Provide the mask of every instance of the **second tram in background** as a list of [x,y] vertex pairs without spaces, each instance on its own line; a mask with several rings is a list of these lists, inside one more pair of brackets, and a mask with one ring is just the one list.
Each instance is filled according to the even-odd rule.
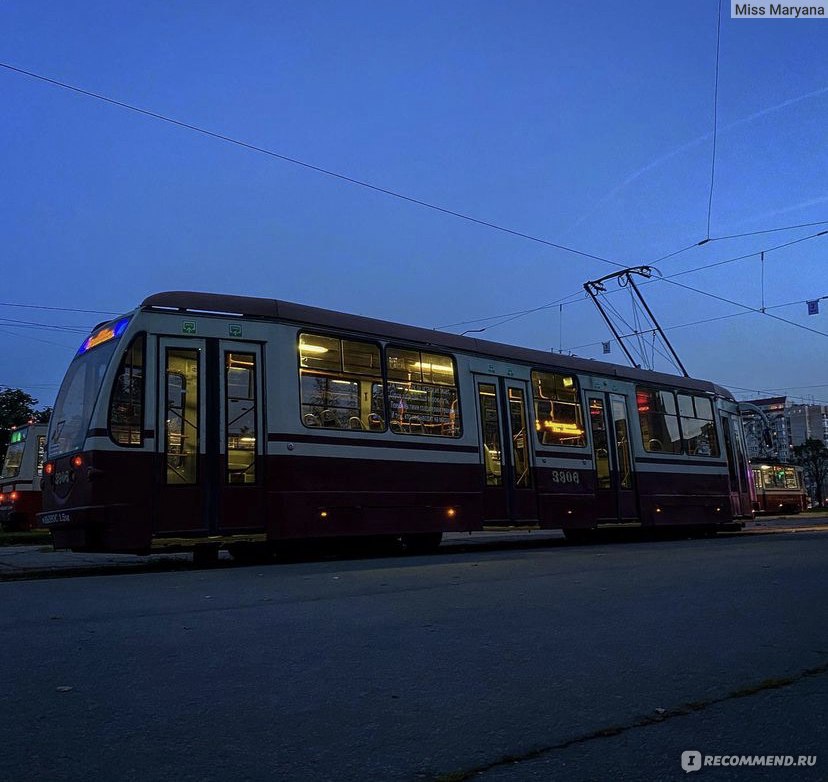
[[759,459],[750,459],[756,496],[753,509],[758,513],[768,514],[781,513],[799,513],[807,509],[807,495],[804,487],[803,468],[800,466]]
[[15,428],[11,431],[10,442],[0,474],[0,528],[11,531],[28,530],[37,527],[37,514],[41,509],[41,489],[40,484],[44,462],[47,428],[47,424],[31,424]]

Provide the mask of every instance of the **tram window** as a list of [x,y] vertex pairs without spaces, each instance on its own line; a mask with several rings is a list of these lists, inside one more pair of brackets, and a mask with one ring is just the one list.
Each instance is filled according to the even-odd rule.
[[533,371],[531,375],[535,418],[535,428],[540,444],[575,447],[584,447],[586,443],[582,409],[579,394],[577,379],[573,376],[537,371]]
[[454,362],[451,356],[390,347],[386,351],[388,379],[388,397],[392,431],[401,434],[453,437],[459,437],[462,431]]
[[531,488],[532,482],[529,453],[530,440],[527,430],[527,424],[526,407],[523,389],[507,388],[508,396],[510,432],[511,436],[511,453],[514,472],[513,478],[514,486],[518,488]]
[[610,468],[609,441],[604,404],[603,400],[597,399],[589,399],[589,409],[593,443],[598,487],[602,489],[608,489],[612,487],[612,478]]
[[[733,490],[737,491],[739,487],[739,477],[737,472],[736,457],[733,444],[731,426],[731,419],[723,415],[721,421],[730,482]],[[754,469],[755,485],[757,489],[762,487],[760,473]]]
[[46,446],[46,435],[38,435],[37,440],[36,475],[41,476],[43,472],[43,466],[45,462]]
[[796,473],[794,468],[780,465],[761,466],[761,473],[764,488],[771,489],[799,489]]
[[714,420],[712,404],[710,399],[706,397],[684,394],[678,394],[679,409],[681,421],[681,427],[686,447],[687,453],[692,456],[714,457],[719,455],[719,448]]
[[256,482],[256,460],[258,428],[257,424],[256,381],[256,355],[226,351],[225,356],[226,440],[226,479],[228,483],[239,484],[252,484]]
[[486,485],[491,486],[502,486],[502,453],[499,416],[497,398],[496,385],[480,383],[478,387],[478,391],[481,422],[481,433],[484,451],[484,464],[486,475]]
[[386,431],[385,406],[382,379],[380,348],[373,343],[302,332],[299,337],[299,366],[302,421],[305,427],[373,431]]
[[114,382],[110,400],[109,417],[109,426],[110,438],[118,445],[128,447],[139,447],[143,445],[144,367],[144,339],[143,335],[136,338],[126,350],[119,366]]
[[648,452],[667,453],[673,453],[677,454],[682,452],[682,443],[675,400],[673,392],[667,391],[660,391],[638,387],[636,391],[637,406],[639,415],[640,429],[644,447]]
[[197,460],[199,448],[199,356],[198,350],[169,348],[166,354],[166,399],[165,422],[166,479],[168,484],[175,485],[195,484],[197,477]]

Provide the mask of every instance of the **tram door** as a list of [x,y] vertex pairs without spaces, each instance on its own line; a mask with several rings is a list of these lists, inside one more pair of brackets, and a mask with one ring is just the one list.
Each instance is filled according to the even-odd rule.
[[724,441],[724,448],[728,466],[731,512],[734,517],[753,516],[752,508],[755,492],[744,445],[741,420],[737,413],[737,405],[728,405],[732,410],[722,411],[720,416]]
[[205,363],[206,345],[205,340],[160,338],[158,351],[157,392],[157,470],[158,482],[154,505],[155,509],[154,532],[164,534],[178,533],[183,535],[208,532],[207,501],[203,487],[206,478],[205,441],[206,403]]
[[260,346],[252,343],[221,341],[219,345],[219,365],[220,387],[218,397],[219,405],[218,470],[220,474],[218,482],[218,531],[222,534],[263,531],[265,520],[265,483],[264,479],[266,436],[264,425],[263,365]]
[[264,470],[261,348],[256,344],[219,340],[161,338],[158,344],[158,473],[160,477],[156,501],[155,533],[189,535],[194,534],[223,535],[261,530],[264,526]]
[[510,524],[537,521],[537,500],[534,486],[531,430],[528,406],[528,389],[525,381],[478,375],[475,380],[480,428],[481,459],[484,470],[484,521],[489,523],[502,522]]
[[635,523],[639,521],[629,431],[629,418],[625,397],[619,394],[605,393],[587,393],[587,400],[592,438],[596,486],[595,490],[597,524]]

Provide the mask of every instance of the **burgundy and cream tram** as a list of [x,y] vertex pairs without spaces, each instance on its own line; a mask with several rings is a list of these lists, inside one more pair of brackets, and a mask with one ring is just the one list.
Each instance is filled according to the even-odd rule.
[[47,431],[47,424],[31,424],[11,429],[9,444],[0,474],[0,526],[7,530],[29,530],[37,527],[37,515],[41,510],[41,491],[40,484],[44,460]]
[[756,496],[754,503],[754,512],[763,514],[786,513],[800,513],[807,508],[807,497],[804,486],[803,468],[800,466],[760,459],[750,459]]
[[42,522],[52,530],[55,547],[86,551],[146,552],[166,546],[228,548],[238,557],[289,540],[342,536],[395,536],[417,551],[436,547],[443,533],[509,526],[562,529],[573,538],[602,527],[679,525],[721,529],[752,515],[749,473],[737,403],[727,391],[708,382],[505,345],[274,300],[187,292],[150,295],[136,311],[96,328],[79,349],[60,388],[49,428]]

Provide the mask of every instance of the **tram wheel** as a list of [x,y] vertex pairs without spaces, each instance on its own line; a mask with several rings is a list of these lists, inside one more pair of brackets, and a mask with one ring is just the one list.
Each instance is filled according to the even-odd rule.
[[197,567],[208,567],[217,563],[219,556],[219,550],[218,546],[212,545],[198,545],[193,550],[193,564]]
[[274,552],[270,545],[266,543],[238,543],[228,545],[227,549],[234,561],[243,564],[264,564],[272,561]]
[[433,533],[421,533],[404,535],[400,537],[405,554],[427,554],[435,552],[439,548],[443,535],[442,531]]
[[575,545],[579,545],[588,544],[592,539],[592,530],[583,528],[566,528],[562,530],[568,543]]

